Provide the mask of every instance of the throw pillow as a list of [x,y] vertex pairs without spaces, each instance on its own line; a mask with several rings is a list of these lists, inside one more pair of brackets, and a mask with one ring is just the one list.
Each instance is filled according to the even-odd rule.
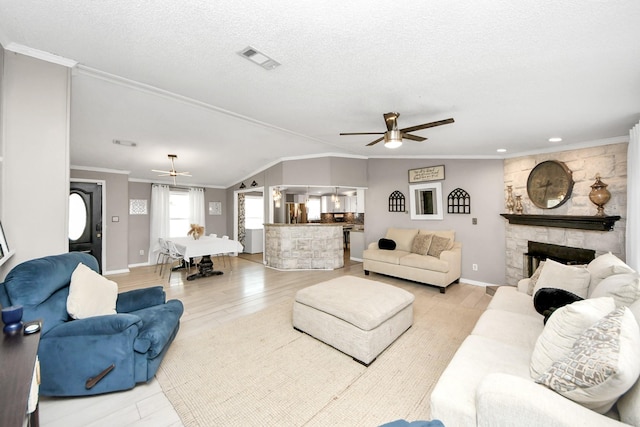
[[441,253],[449,247],[450,243],[450,239],[434,235],[429,248],[427,254],[434,257],[439,258]]
[[426,255],[431,244],[433,238],[433,234],[418,234],[414,239],[412,246],[411,252],[421,255]]
[[640,358],[640,329],[633,315],[627,307],[621,307],[614,310],[590,327],[576,340],[572,349],[566,356],[554,362],[551,368],[541,375],[536,381],[554,390],[563,396],[599,413],[603,414],[610,410],[617,400],[634,385],[640,375],[640,366],[637,362]]
[[542,332],[536,342],[531,358],[530,372],[533,379],[538,377],[551,367],[554,361],[558,360],[570,351],[576,339],[588,328],[608,313],[615,309],[615,304],[612,298],[598,298],[579,301],[560,308],[551,315]]
[[103,315],[116,314],[116,303],[118,291],[118,287],[116,283],[107,279],[94,271],[85,265],[80,263],[73,272],[71,278],[69,293],[67,300],[67,311],[72,318],[77,319],[82,319],[90,317]]
[[610,252],[605,254],[604,254],[597,257],[588,264],[587,267],[591,275],[591,281],[589,289],[589,297],[598,284],[604,279],[612,275],[628,273],[634,273],[635,271],[628,266],[621,260]]
[[533,290],[534,295],[540,288],[554,288],[563,289],[573,293],[583,298],[586,298],[590,281],[590,272],[583,266],[573,266],[565,265],[549,259],[547,259],[536,284]]
[[395,241],[391,240],[392,239],[381,238],[378,243],[378,245],[379,249],[388,250],[394,250],[396,249],[396,245]]
[[385,238],[392,240],[396,243],[396,248],[403,251],[410,252],[412,245],[413,241],[419,230],[417,229],[388,228]]
[[583,298],[565,290],[553,288],[542,288],[535,294],[533,299],[534,307],[538,313],[545,316],[544,323],[546,324],[549,317],[554,311],[566,305],[582,300]]
[[533,290],[537,282],[542,271],[542,269],[545,263],[545,261],[541,261],[533,274],[530,278],[527,291],[527,294],[533,296]]
[[607,296],[613,297],[618,306],[630,306],[636,301],[640,299],[640,277],[637,273],[625,274],[614,274],[602,280],[596,287],[591,294],[592,298]]

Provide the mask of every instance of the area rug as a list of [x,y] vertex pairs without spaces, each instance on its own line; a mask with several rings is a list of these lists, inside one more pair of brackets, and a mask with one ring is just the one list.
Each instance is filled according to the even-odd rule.
[[417,295],[414,305],[414,324],[367,368],[335,349],[293,329],[291,325],[292,301],[280,304],[207,331],[198,336],[175,340],[156,375],[160,385],[186,426],[328,426],[373,426],[401,418],[413,420],[430,418],[429,396],[437,380],[464,338],[469,334],[481,311],[446,303],[441,299],[426,295]]

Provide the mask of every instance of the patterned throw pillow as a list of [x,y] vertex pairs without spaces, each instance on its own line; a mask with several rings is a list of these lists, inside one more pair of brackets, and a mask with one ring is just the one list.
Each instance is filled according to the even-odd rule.
[[450,243],[450,239],[434,235],[429,248],[427,254],[434,257],[439,258],[441,253],[448,248]]
[[433,234],[418,234],[414,239],[412,246],[411,252],[421,255],[427,255],[430,246],[433,238]]
[[589,328],[576,340],[571,351],[563,358],[553,363],[552,367],[535,380],[539,383],[545,385],[563,396],[599,413],[603,414],[610,410],[618,398],[633,386],[640,374],[640,366],[637,362],[640,357],[640,330],[634,316],[627,307],[621,307],[612,311]]
[[542,271],[543,266],[544,268],[545,261],[541,261],[533,274],[530,278],[530,280],[528,286],[527,294],[533,296],[533,290]]

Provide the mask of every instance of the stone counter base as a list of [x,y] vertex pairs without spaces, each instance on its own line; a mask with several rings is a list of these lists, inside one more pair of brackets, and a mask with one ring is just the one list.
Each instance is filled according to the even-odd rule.
[[279,225],[275,226],[265,225],[265,256],[266,266],[278,269],[289,270],[299,270],[318,269],[331,270],[344,267],[343,233],[342,226],[312,225],[297,225],[287,226]]

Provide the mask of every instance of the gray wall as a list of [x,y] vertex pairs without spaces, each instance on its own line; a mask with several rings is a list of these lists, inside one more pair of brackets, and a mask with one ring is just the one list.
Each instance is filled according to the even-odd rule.
[[[365,232],[365,245],[378,240],[384,236],[388,227],[429,229],[434,230],[453,229],[456,233],[456,240],[462,243],[462,278],[480,284],[503,284],[505,277],[505,228],[503,218],[498,215],[503,212],[503,160],[439,160],[417,159],[369,159],[368,164],[368,189],[366,193]],[[388,198],[393,191],[400,190],[405,196],[408,210],[409,196],[408,169],[418,168],[437,165],[445,165],[445,179],[441,181],[445,211],[443,220],[411,220],[409,213],[388,212]],[[446,199],[449,193],[457,188],[461,188],[470,194],[471,202],[471,214],[446,214]],[[478,264],[478,271],[472,271],[472,264]],[[472,226],[472,218],[477,218],[478,224]]]
[[[71,178],[105,181],[104,191],[106,196],[106,206],[103,206],[104,215],[103,234],[106,241],[106,263],[103,269],[103,274],[128,271],[129,221],[129,208],[128,204],[129,194],[128,175],[124,173],[111,173],[72,169]],[[119,218],[118,223],[112,220],[115,215]]]
[[15,255],[1,267],[0,276],[4,277],[13,266],[23,261],[43,256],[62,253],[68,251],[68,234],[69,150],[68,134],[69,118],[69,68],[5,51],[2,81],[3,162],[2,169],[2,210],[1,219],[8,242]]
[[[205,232],[208,234],[214,233],[219,236],[228,235],[230,231],[227,226],[227,217],[231,215],[228,214],[228,202],[226,198],[227,191],[224,189],[205,188]],[[218,201],[222,203],[222,215],[209,215],[209,202]]]
[[[128,226],[128,266],[135,265],[144,264],[149,261],[150,242],[150,221],[151,199],[151,184],[138,182],[128,182],[128,199],[147,200],[147,215],[138,214],[134,215],[129,215]],[[153,259],[150,261],[154,262],[157,260]],[[143,254],[139,253],[143,250]]]

